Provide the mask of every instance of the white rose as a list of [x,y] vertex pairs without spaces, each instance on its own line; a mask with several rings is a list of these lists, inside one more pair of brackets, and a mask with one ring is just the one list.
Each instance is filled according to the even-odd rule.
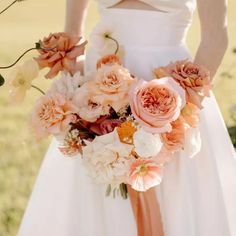
[[149,158],[155,156],[159,153],[161,149],[163,144],[162,143],[159,135],[157,134],[152,134],[148,132],[146,132],[142,127],[135,132],[133,137],[135,149],[135,152],[142,158]]

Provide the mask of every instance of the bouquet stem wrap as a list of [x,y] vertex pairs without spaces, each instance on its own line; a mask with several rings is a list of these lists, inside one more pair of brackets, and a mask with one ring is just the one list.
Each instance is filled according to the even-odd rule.
[[134,215],[136,220],[137,228],[137,236],[164,236],[162,221],[161,217],[160,208],[154,187],[145,192],[139,192],[133,189],[132,189],[130,185],[128,185],[128,190],[132,207]]

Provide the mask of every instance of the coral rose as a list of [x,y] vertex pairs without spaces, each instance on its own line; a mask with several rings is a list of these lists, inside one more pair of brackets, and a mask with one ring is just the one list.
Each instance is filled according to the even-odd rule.
[[178,118],[181,110],[185,104],[185,92],[172,78],[167,77],[157,80],[153,80],[148,82],[143,80],[138,81],[136,85],[131,88],[130,93],[130,104],[132,113],[134,117],[147,132],[156,133],[170,132],[172,128],[170,123]]
[[75,122],[76,118],[74,114],[74,107],[71,101],[62,95],[58,93],[53,93],[51,92],[40,98],[34,107],[31,120],[31,124],[33,129],[35,133],[38,138],[42,138],[52,134],[56,136],[62,136],[66,134],[70,128],[70,123]]
[[90,89],[94,95],[94,99],[99,103],[105,105],[109,105],[117,112],[129,104],[129,96],[128,94],[131,87],[136,80],[131,75],[127,69],[117,64],[111,65],[102,65],[98,70],[94,77],[94,81],[89,83]]
[[86,41],[80,44],[78,44],[81,38],[62,32],[58,32],[60,33],[55,33],[51,34],[47,37],[45,37],[41,43],[42,49],[39,50],[40,56],[36,60],[41,68],[49,67],[50,69],[49,73],[46,76],[46,78],[52,78],[56,76],[59,72],[65,70],[73,75],[76,71],[76,58],[84,54],[84,52]]
[[202,108],[201,101],[204,96],[209,96],[209,91],[212,87],[210,81],[210,74],[208,70],[187,60],[181,60],[183,61],[178,61],[167,66],[155,70],[154,73],[159,79],[160,75],[165,75],[165,73],[170,76],[174,78],[186,91],[187,99],[187,101],[194,104],[200,108]]
[[171,152],[175,152],[180,150],[184,148],[185,138],[185,133],[186,129],[185,127],[185,123],[182,117],[171,123],[172,127],[172,131],[170,132],[163,133],[161,134],[161,138],[164,144],[164,146],[167,150]]
[[199,111],[200,111],[198,107],[196,105],[189,103],[187,103],[185,107],[182,109],[181,114],[183,118],[188,125],[193,128],[197,127],[198,123],[199,124],[200,119],[199,115],[200,117]]

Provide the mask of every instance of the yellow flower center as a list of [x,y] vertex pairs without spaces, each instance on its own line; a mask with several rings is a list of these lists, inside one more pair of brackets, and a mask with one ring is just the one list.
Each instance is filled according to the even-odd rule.
[[139,169],[139,175],[143,176],[147,175],[148,171],[148,167],[144,165],[141,165]]
[[25,84],[25,80],[22,78],[21,77],[18,81],[19,85],[24,85]]
[[104,35],[105,38],[109,38],[110,36],[108,32],[105,32]]

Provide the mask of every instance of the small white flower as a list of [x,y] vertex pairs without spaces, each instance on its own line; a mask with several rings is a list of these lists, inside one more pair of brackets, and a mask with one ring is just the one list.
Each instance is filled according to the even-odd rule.
[[155,156],[159,153],[161,149],[163,144],[162,143],[159,135],[157,134],[152,134],[148,132],[146,132],[142,127],[135,132],[133,137],[135,149],[135,152],[142,158],[149,158]]
[[101,55],[105,55],[110,53],[114,53],[116,49],[116,45],[114,41],[109,38],[109,37],[113,37],[113,30],[112,26],[107,24],[108,25],[102,24],[97,24],[97,26],[95,26],[93,31],[91,34],[90,40],[93,48],[98,51]]
[[32,84],[32,80],[36,78],[38,76],[39,70],[38,64],[35,60],[31,59],[27,61],[26,61],[21,65],[13,69],[13,70],[9,77],[8,82],[11,88],[10,89],[10,96],[12,101],[16,103],[20,103],[24,100],[27,90],[29,90],[30,89]]
[[184,150],[183,151],[186,156],[190,158],[192,158],[197,154],[200,152],[201,148],[201,137],[199,128],[198,127],[196,128],[190,128],[186,131],[185,140]]

